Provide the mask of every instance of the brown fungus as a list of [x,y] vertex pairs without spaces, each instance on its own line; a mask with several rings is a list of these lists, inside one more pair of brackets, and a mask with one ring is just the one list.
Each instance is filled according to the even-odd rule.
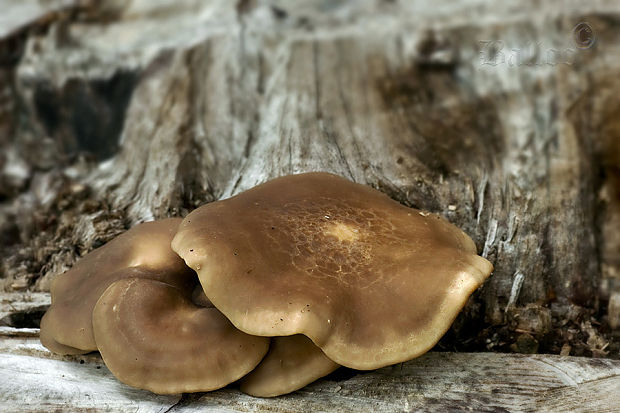
[[[271,338],[268,352],[258,365],[248,374],[240,380],[240,389],[247,394],[258,397],[273,397],[292,392],[334,371],[340,366],[328,358],[324,354],[310,339],[303,335],[292,335],[294,336],[276,337]],[[207,298],[201,286],[197,285],[192,294],[192,301],[198,306],[214,308],[213,304]]]
[[134,387],[146,389],[159,394],[169,394],[185,392],[209,391],[223,387],[250,372],[262,359],[269,347],[269,339],[248,335],[238,330],[215,308],[201,307],[193,303],[191,290],[182,290],[162,282],[146,279],[125,279],[113,283],[98,300],[93,312],[93,322],[95,339],[106,365],[119,380]]
[[303,335],[284,336],[272,338],[268,353],[258,366],[240,381],[240,387],[243,392],[250,395],[260,397],[274,397],[297,390],[334,371],[340,366],[328,358],[324,354],[310,339]]
[[194,288],[192,292],[191,299],[194,304],[201,307],[214,308],[214,306],[205,294],[200,284],[197,284]]
[[118,280],[128,278],[146,278],[163,281],[174,286],[191,289],[196,283],[196,274],[170,249],[170,243],[181,221],[179,217],[159,221],[140,224],[85,256],[71,269],[55,278],[51,286],[52,305],[43,317],[41,324],[41,341],[49,350],[62,354],[77,354],[97,350],[92,325],[92,311],[97,301],[109,285]]
[[403,206],[376,190],[327,173],[309,173],[275,179],[226,200],[210,203],[190,213],[183,221],[171,246],[198,275],[208,298],[239,329],[249,334],[267,336],[307,335],[333,362],[356,369],[373,369],[411,359],[429,350],[447,330],[471,294],[492,272],[492,264],[477,255],[474,242],[459,229],[440,217]]
[[84,354],[89,352],[92,350],[83,350],[68,346],[62,344],[57,342],[52,335],[52,331],[47,325],[47,320],[50,319],[44,316],[41,322],[41,326],[40,331],[39,338],[42,345],[52,352],[55,353],[65,355],[75,355]]

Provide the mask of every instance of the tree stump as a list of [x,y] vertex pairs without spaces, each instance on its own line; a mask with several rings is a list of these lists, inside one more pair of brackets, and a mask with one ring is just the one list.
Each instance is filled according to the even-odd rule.
[[[460,2],[358,1],[196,1],[0,0],[0,163],[0,290],[48,292],[51,279],[71,266],[76,259],[139,222],[170,216],[182,216],[199,205],[233,195],[276,176],[309,171],[328,171],[377,188],[403,204],[441,214],[473,237],[482,255],[495,264],[494,274],[473,297],[437,349],[455,351],[490,350],[620,358],[620,131],[619,120],[620,6],[615,0],[594,0],[587,3],[465,0]],[[23,309],[1,319],[9,328],[36,328],[36,316],[17,316]],[[517,356],[497,356],[500,364]]]

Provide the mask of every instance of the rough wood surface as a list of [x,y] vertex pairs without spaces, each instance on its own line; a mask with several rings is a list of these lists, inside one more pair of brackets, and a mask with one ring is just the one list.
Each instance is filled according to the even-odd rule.
[[52,354],[40,345],[37,337],[2,337],[0,348],[0,410],[17,412],[40,411],[84,411],[196,412],[201,411],[236,412],[288,412],[311,411],[351,412],[426,411],[528,412],[533,411],[620,412],[620,361],[541,355],[514,355],[483,353],[429,353],[416,360],[370,372],[340,371],[290,395],[269,399],[252,398],[232,387],[213,392],[181,396],[159,396],[123,385],[113,377],[97,354],[61,358]]
[[[607,317],[617,321],[620,306],[608,305],[620,292],[620,130],[618,126],[620,82],[620,4],[616,0],[570,1],[389,1],[237,1],[159,0],[60,2],[0,0],[0,10],[23,15],[0,28],[0,289],[48,291],[51,278],[71,266],[76,259],[137,222],[172,215],[181,215],[201,204],[232,195],[277,175],[322,169],[376,187],[402,203],[440,213],[471,235],[482,254],[495,264],[495,273],[473,298],[439,347],[450,350],[494,350],[620,357],[619,327],[611,328]],[[594,35],[574,38],[579,23],[588,23]],[[13,314],[8,328],[34,328],[20,324]]]
[[[202,411],[241,412],[273,411],[278,412],[320,411],[363,412],[411,411],[416,410],[443,412],[464,410],[486,412],[510,411],[515,412],[535,411],[620,412],[620,361],[601,359],[539,355],[528,356],[485,353],[431,353],[409,362],[369,372],[359,372],[343,369],[293,394],[271,399],[254,398],[243,394],[234,386],[214,392],[180,396],[161,396],[128,387],[117,381],[105,366],[97,352],[79,356],[61,356],[51,353],[39,343],[37,328],[0,327],[0,411],[24,412],[35,411],[118,411],[163,412],[167,411],[194,412]],[[49,294],[4,293],[0,297],[0,314],[49,305]]]
[[58,13],[77,7],[80,2],[77,0],[38,0],[36,1],[29,0],[17,2],[3,2],[2,14],[0,16],[0,41],[14,35],[19,32],[28,28],[29,26],[54,19]]
[[5,325],[16,325],[19,323],[10,321],[11,316],[28,313],[34,310],[43,310],[48,308],[51,302],[50,295],[49,293],[32,292],[16,293],[8,293],[0,292],[0,326]]

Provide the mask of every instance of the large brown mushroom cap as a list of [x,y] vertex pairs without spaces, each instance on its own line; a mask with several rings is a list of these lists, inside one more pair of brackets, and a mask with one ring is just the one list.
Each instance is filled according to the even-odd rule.
[[92,315],[96,342],[106,365],[119,380],[129,385],[162,394],[208,391],[220,388],[238,379],[253,369],[262,359],[269,347],[269,339],[248,335],[236,329],[217,309],[200,307],[191,302],[191,290],[183,291],[164,283],[147,279],[125,279],[113,283],[98,300]]
[[199,208],[186,217],[172,243],[172,248],[197,272],[208,297],[239,329],[253,335],[274,336],[305,334],[331,359],[341,365],[358,369],[372,369],[414,358],[431,348],[447,330],[470,295],[492,272],[492,264],[477,255],[474,242],[459,229],[438,216],[402,206],[377,190],[325,173],[309,173],[275,179],[224,201],[214,202]]
[[84,352],[97,350],[93,333],[91,316],[95,304],[101,295],[111,283],[124,278],[147,278],[164,281],[175,286],[191,288],[196,282],[196,274],[170,249],[170,243],[182,219],[172,218],[138,225],[82,258],[72,269],[55,278],[51,286],[52,304],[42,321],[41,330],[42,343],[52,351],[67,355],[69,351]]
[[303,335],[295,335],[283,337],[274,337],[271,341],[269,351],[259,365],[240,381],[240,387],[243,392],[250,395],[260,397],[274,397],[297,390],[334,371],[340,366],[328,358],[324,354],[310,339]]

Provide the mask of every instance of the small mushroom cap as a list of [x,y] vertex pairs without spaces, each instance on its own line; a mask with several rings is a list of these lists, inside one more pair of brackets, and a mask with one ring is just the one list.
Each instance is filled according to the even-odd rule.
[[284,337],[274,337],[271,341],[269,351],[265,357],[258,366],[240,381],[240,388],[244,393],[258,397],[274,397],[295,391],[334,371],[340,366],[325,356],[323,352],[308,338],[302,335],[295,335]]
[[181,218],[172,218],[138,225],[80,259],[73,268],[55,278],[51,286],[52,304],[45,316],[41,328],[42,341],[44,345],[48,344],[51,351],[59,350],[59,346],[54,346],[51,340],[68,347],[87,352],[97,350],[92,327],[92,309],[101,295],[111,283],[124,278],[147,278],[164,281],[171,285],[192,287],[196,282],[196,274],[170,249],[170,243],[181,221]]
[[270,336],[307,335],[332,361],[356,369],[373,369],[411,359],[429,350],[447,330],[471,294],[491,274],[492,264],[476,254],[475,244],[465,233],[439,216],[403,206],[376,190],[327,173],[308,173],[275,179],[226,200],[210,203],[195,210],[184,219],[171,246],[197,272],[208,299],[240,329],[252,335]]
[[171,394],[185,392],[209,391],[220,388],[238,379],[252,370],[261,361],[268,349],[270,339],[248,335],[236,329],[217,309],[199,307],[191,302],[191,290],[186,292],[164,283],[147,279],[125,279],[113,283],[98,300],[93,312],[93,323],[96,342],[106,365],[119,380],[129,385],[161,394]]

